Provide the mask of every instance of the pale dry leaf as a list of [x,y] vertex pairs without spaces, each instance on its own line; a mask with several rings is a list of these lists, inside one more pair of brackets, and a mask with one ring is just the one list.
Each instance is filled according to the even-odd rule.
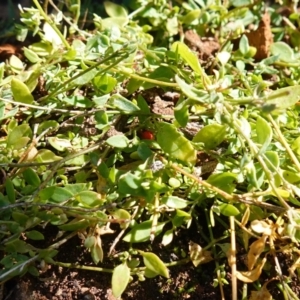
[[241,221],[241,225],[244,226],[246,225],[249,219],[250,215],[250,210],[249,206],[248,206],[245,211],[244,213]]
[[115,232],[115,231],[110,228],[110,227],[106,225],[107,226],[104,226],[96,228],[95,232],[97,235],[112,234]]
[[251,229],[257,233],[263,234],[266,235],[271,236],[273,232],[273,224],[270,224],[266,223],[268,222],[255,220],[251,222]]
[[24,157],[23,161],[25,162],[26,160],[27,162],[33,160],[38,153],[38,151],[36,147],[32,147],[25,157]]
[[264,235],[262,237],[255,241],[250,245],[250,248],[247,257],[247,262],[248,270],[252,270],[254,267],[260,255],[263,251],[265,247],[266,239],[267,241],[267,237],[268,236]]
[[209,251],[203,250],[201,246],[195,243],[191,242],[189,244],[190,258],[195,267],[196,267],[200,264],[208,263],[209,262],[213,259],[211,255],[211,251]]
[[256,268],[250,271],[242,272],[237,271],[236,273],[237,277],[240,281],[242,281],[246,283],[251,283],[255,281],[260,277],[262,270],[263,267],[267,259],[265,257],[261,262],[261,263],[256,266]]
[[97,174],[98,178],[97,182],[96,183],[96,189],[99,194],[101,194],[102,197],[105,197],[106,196],[107,188],[108,186],[107,181],[104,177],[99,174]]
[[258,291],[251,291],[251,294],[249,300],[272,300],[272,296],[269,292],[265,283],[264,286]]

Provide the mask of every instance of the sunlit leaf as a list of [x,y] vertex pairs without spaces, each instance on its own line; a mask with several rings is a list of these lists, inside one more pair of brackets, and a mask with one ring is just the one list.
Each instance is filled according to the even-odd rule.
[[111,17],[127,17],[127,12],[124,8],[123,6],[116,4],[110,1],[104,1],[104,7],[107,14]]
[[266,97],[266,100],[262,106],[263,110],[269,108],[267,107],[273,106],[275,110],[276,109],[280,109],[279,110],[288,108],[292,106],[300,100],[300,85],[294,85],[296,86],[291,86],[279,89],[272,92]]
[[[149,220],[133,226],[133,227],[126,235],[123,239],[124,241],[134,243],[144,242],[149,240],[152,226],[152,220]],[[158,235],[161,233],[166,222],[161,222],[163,223],[158,223],[156,227],[156,235]]]
[[215,149],[218,145],[224,141],[226,134],[226,126],[218,124],[209,124],[203,128],[194,136],[193,141],[199,143],[199,142],[204,143],[204,147],[208,149]]
[[260,151],[260,153],[264,153],[268,147],[272,140],[272,135],[273,137],[272,130],[272,129],[268,122],[263,118],[259,116],[257,119],[256,124],[256,130],[258,141],[258,142],[261,146]]
[[226,203],[224,203],[219,206],[219,208],[221,213],[226,216],[236,216],[240,214],[240,212],[234,205]]
[[196,156],[197,152],[189,140],[185,138],[182,134],[177,131],[174,125],[166,123],[160,122],[157,135],[157,141],[160,146],[164,152],[174,158],[179,160],[183,162],[190,163],[194,164],[196,160]]
[[126,136],[119,134],[120,135],[116,135],[109,137],[106,141],[106,143],[113,147],[120,148],[124,148],[128,146],[129,142],[128,138]]
[[172,242],[174,234],[173,233],[174,230],[172,229],[170,230],[168,230],[164,233],[162,241],[162,245],[165,246],[166,246]]
[[196,55],[192,52],[188,46],[181,42],[176,41],[171,47],[171,48],[174,52],[178,52],[178,53],[187,64],[199,75],[201,75],[203,72],[199,63],[199,61]]
[[127,263],[124,263],[114,268],[112,278],[112,287],[113,295],[116,297],[120,297],[125,290],[129,282],[130,276],[130,270],[126,264]]
[[147,252],[139,251],[142,256],[143,256],[143,260],[146,267],[153,272],[158,274],[167,278],[169,278],[169,271],[168,269],[163,262],[156,254],[149,252]]
[[75,199],[85,206],[90,207],[92,207],[102,205],[103,201],[103,200],[100,194],[93,191],[83,191],[81,192],[75,196]]
[[188,201],[179,197],[175,196],[166,196],[168,197],[164,197],[161,199],[162,203],[171,208],[175,208],[180,209],[187,207],[188,203]]
[[118,94],[114,94],[113,97],[112,95],[107,103],[107,104],[115,108],[120,110],[125,113],[135,113],[139,111],[140,111],[140,109],[137,105],[132,102],[128,100],[124,97]]

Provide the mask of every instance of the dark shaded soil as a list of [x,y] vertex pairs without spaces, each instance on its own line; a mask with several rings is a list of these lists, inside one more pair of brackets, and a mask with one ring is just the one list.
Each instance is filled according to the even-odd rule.
[[[40,277],[34,277],[27,273],[24,277],[12,280],[6,283],[4,289],[4,300],[25,300],[29,299],[34,300],[45,300],[49,299],[58,300],[63,300],[80,299],[84,300],[101,299],[107,299],[112,300],[117,299],[112,295],[111,286],[111,274],[107,273],[58,267],[59,266],[49,266],[47,272],[41,272]],[[143,281],[139,281],[135,276],[121,298],[125,300],[134,299],[192,299],[200,299],[204,300],[213,299],[221,299],[219,287],[213,288],[213,281],[216,277],[215,270],[215,262],[211,262],[196,268],[189,262],[175,267],[170,267],[170,279],[159,277]],[[188,255],[188,244],[191,241],[201,244],[201,238],[194,225],[188,230],[180,230],[173,244],[177,245],[176,249],[161,246],[158,242],[153,244],[155,248],[149,249],[150,245],[142,244],[134,245],[137,249],[150,250],[158,254],[163,261],[169,262],[182,260],[184,255]],[[78,263],[83,265],[94,266],[90,255],[82,244],[82,240],[76,236],[60,247],[59,252],[55,260],[62,262]],[[49,226],[44,234],[49,234],[45,241],[50,242],[56,236],[55,227]],[[103,237],[104,254],[107,252],[113,241],[113,236]],[[96,267],[113,268],[113,265],[109,258],[105,257],[103,263]],[[225,287],[226,294],[230,295],[229,286]],[[126,245],[117,245],[117,250]],[[161,238],[157,237],[157,242]]]

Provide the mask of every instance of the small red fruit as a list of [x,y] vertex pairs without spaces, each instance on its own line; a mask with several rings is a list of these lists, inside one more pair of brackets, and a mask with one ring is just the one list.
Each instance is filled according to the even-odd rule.
[[140,132],[140,137],[141,139],[150,140],[154,140],[154,135],[151,131],[147,130],[144,130]]

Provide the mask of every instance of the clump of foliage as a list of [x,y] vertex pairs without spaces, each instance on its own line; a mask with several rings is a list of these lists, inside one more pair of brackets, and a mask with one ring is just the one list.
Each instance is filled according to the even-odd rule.
[[[248,25],[260,23],[259,17],[265,9],[263,1],[189,1],[178,4],[174,1],[130,1],[123,6],[107,1],[101,9],[107,16],[93,15],[93,29],[83,29],[80,1],[70,1],[69,11],[64,13],[54,6],[52,14],[48,13],[34,0],[35,8],[21,8],[21,24],[17,24],[17,38],[23,41],[31,34],[36,40],[24,48],[24,60],[14,56],[0,64],[0,116],[1,122],[0,166],[2,175],[0,199],[1,249],[6,254],[1,260],[0,282],[28,272],[37,276],[50,264],[68,267],[79,267],[55,259],[61,245],[76,235],[80,235],[95,264],[94,270],[111,272],[113,293],[117,297],[121,296],[130,281],[158,276],[169,277],[169,269],[177,263],[162,261],[160,253],[148,252],[135,246],[140,243],[161,242],[163,246],[171,245],[178,228],[190,228],[193,222],[198,223],[199,210],[204,212],[209,230],[205,245],[190,244],[188,257],[184,261],[192,261],[195,266],[216,259],[216,284],[223,292],[223,285],[228,283],[222,270],[227,263],[232,269],[232,297],[237,295],[236,279],[248,284],[259,281],[263,273],[269,279],[250,294],[253,300],[262,295],[269,300],[268,283],[276,280],[285,294],[297,299],[287,284],[298,270],[299,262],[297,245],[299,241],[300,147],[298,111],[300,99],[298,37],[295,28],[299,21],[293,11],[284,26],[282,17],[272,8],[268,8],[276,31],[275,40],[270,49],[270,56],[260,62],[254,59],[255,51],[244,34]],[[200,63],[198,57],[183,41],[182,32],[189,29],[195,30],[205,36],[218,35],[220,48],[208,66]],[[178,95],[172,115],[152,112],[146,92],[157,87]],[[32,241],[45,239],[42,228],[48,224],[56,225],[61,235],[54,244],[38,249]],[[278,251],[291,256],[290,276],[282,276],[277,255]],[[237,270],[236,258],[236,244],[247,251],[247,266]],[[103,234],[115,234],[115,239],[108,254],[103,252],[102,238]],[[214,167],[206,174],[199,157],[203,152],[214,161]],[[199,124],[196,134],[191,137],[183,133],[191,122]],[[268,265],[270,257],[275,258],[277,274],[271,278]],[[114,268],[102,269],[101,262],[111,256]],[[285,35],[291,36],[291,46],[282,41]],[[117,245],[122,242],[128,248],[120,252]],[[118,223],[118,233],[110,228]]]

